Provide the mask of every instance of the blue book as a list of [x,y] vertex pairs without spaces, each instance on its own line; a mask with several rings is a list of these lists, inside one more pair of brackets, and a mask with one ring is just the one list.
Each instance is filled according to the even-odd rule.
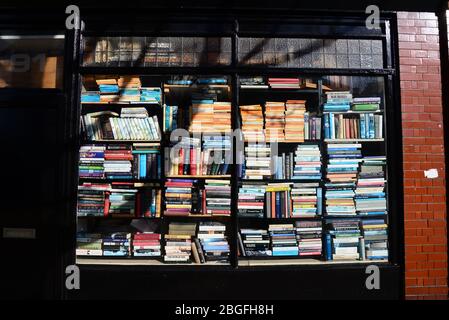
[[370,129],[369,131],[369,115],[367,114],[362,115],[364,116],[365,128],[365,139],[369,139],[370,134],[369,133]]
[[324,123],[325,137],[326,139],[330,139],[330,114],[325,114],[324,117]]
[[140,154],[139,157],[139,178],[143,178],[142,179],[146,177],[146,165],[147,159],[146,155],[142,154]]
[[375,137],[375,129],[374,114],[370,113],[369,115],[368,113],[369,121],[369,137],[370,139],[374,139]]
[[329,118],[330,124],[330,139],[335,139],[335,125],[334,114],[332,113],[329,114],[330,120]]
[[330,234],[326,234],[325,237],[325,244],[326,248],[325,252],[326,256],[326,260],[333,260],[332,257],[332,241],[331,236]]
[[361,139],[365,139],[365,123],[364,114],[361,114],[360,117],[360,137]]
[[322,188],[318,188],[316,189],[317,199],[317,215],[322,215]]

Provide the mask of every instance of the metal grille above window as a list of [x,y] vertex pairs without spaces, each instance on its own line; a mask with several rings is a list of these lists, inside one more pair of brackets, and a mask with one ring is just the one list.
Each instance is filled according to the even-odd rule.
[[349,69],[379,69],[384,68],[382,40],[335,39],[284,38],[239,38],[239,45],[238,57],[240,65],[261,66],[268,66],[284,68],[326,68]]
[[184,66],[188,67],[205,66],[228,65],[231,63],[231,38],[209,37],[86,37],[84,44],[83,66],[106,66],[110,67],[119,66],[150,66],[154,67],[173,66]]

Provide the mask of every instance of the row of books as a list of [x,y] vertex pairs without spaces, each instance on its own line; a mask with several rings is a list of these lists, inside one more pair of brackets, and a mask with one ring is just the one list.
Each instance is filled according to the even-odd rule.
[[268,179],[272,178],[277,179],[316,180],[321,180],[321,151],[319,145],[315,144],[302,145],[298,145],[295,152],[285,153],[275,156],[271,154],[271,145],[259,144],[251,144],[245,145],[245,160],[243,164],[240,168],[239,176],[245,179]]
[[[308,79],[298,78],[278,78],[270,77],[268,78],[260,76],[253,76],[249,77],[240,77],[240,88],[247,89],[266,89],[270,88],[275,89],[294,89],[313,88],[317,88],[317,84],[312,82]],[[323,87],[328,90],[330,88]]]
[[167,179],[165,186],[165,208],[164,215],[169,216],[189,216],[193,215],[210,216],[231,216],[231,189],[229,180],[219,180],[207,179],[203,189],[198,184],[198,180],[186,179]]
[[218,175],[224,175],[228,174],[230,168],[229,164],[232,162],[231,143],[230,136],[209,136],[203,135],[202,139],[194,138],[182,137],[181,141],[166,151],[170,156],[166,158],[166,175]]
[[197,232],[197,223],[185,223],[171,222],[169,225],[169,231],[165,237],[165,250],[164,261],[175,263],[188,263],[194,261],[195,263],[218,262],[229,262],[230,249],[226,234],[226,226],[218,222],[200,222]]
[[371,113],[357,114],[339,114],[329,113],[324,115],[325,139],[378,139],[383,138],[383,115]]
[[384,219],[365,219],[361,220],[333,220],[328,222],[326,226],[326,238],[325,242],[326,252],[326,260],[384,260],[388,259],[388,234],[387,230],[388,226]]
[[[138,76],[124,76],[117,78],[104,78],[95,80],[98,90],[90,90],[81,93],[81,102],[89,103],[108,102],[141,102],[156,103],[160,104],[161,100],[162,92],[160,87],[142,87],[140,79]],[[90,88],[93,86],[87,83],[89,79],[85,78],[85,86]]]
[[353,95],[348,91],[331,91],[326,93],[326,102],[323,106],[323,111],[328,112],[346,112],[350,110],[357,111],[379,111],[380,107],[381,99],[380,97],[361,97],[353,98]]
[[161,156],[158,144],[144,143],[135,143],[131,145],[118,144],[114,145],[84,145],[80,147],[79,174],[79,178],[108,179],[138,179],[157,179],[161,177]]
[[87,140],[91,141],[110,140],[136,140],[157,141],[161,140],[161,132],[157,116],[153,116],[151,117],[146,114],[139,111],[129,110],[121,113],[123,114],[119,117],[118,113],[110,111],[104,111],[89,113],[81,117],[83,130]]
[[238,199],[238,214],[243,217],[262,218],[290,218],[313,217],[318,216],[322,214],[322,190],[319,186],[319,183],[271,183],[267,184],[259,183],[243,183],[239,190]]
[[123,183],[101,184],[84,183],[78,187],[77,214],[80,217],[90,216],[97,217],[123,217],[127,218],[142,217],[159,217],[161,212],[161,199],[162,195],[160,189],[155,189],[153,185],[142,183]]
[[187,86],[196,84],[197,85],[224,85],[228,83],[228,79],[225,77],[209,77],[205,78],[202,77],[198,78],[192,78],[172,79],[168,80],[167,83],[169,85],[183,85]]
[[239,235],[239,248],[241,255],[245,257],[264,256],[320,256],[322,253],[322,229],[320,221],[296,221],[295,224],[270,224],[267,229],[249,229],[245,228],[241,229]]

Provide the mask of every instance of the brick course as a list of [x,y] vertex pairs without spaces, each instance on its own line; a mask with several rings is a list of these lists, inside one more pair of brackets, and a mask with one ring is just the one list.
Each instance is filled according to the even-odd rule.
[[[447,299],[448,294],[447,271],[447,242],[444,140],[442,107],[441,77],[438,22],[436,15],[432,13],[398,12],[398,25],[402,112],[404,191],[405,260],[405,291],[407,299]],[[436,167],[439,176],[435,179],[426,179],[423,171]]]

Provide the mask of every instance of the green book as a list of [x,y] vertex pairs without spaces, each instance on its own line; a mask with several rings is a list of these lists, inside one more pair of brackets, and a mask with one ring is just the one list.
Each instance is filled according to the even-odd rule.
[[354,104],[352,109],[355,111],[376,111],[379,109],[379,105],[377,104]]

